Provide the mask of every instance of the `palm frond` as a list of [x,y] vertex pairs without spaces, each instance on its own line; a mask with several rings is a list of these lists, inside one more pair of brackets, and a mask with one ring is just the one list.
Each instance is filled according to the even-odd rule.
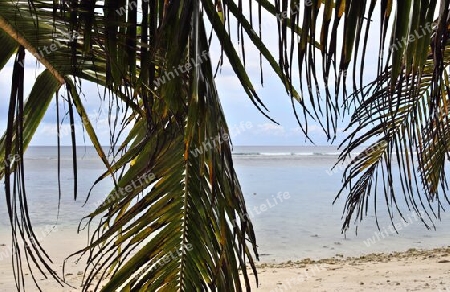
[[[408,73],[406,67],[401,73],[399,82],[392,88],[392,76],[389,70],[360,92],[354,95],[354,102],[362,96],[362,101],[353,115],[349,128],[354,128],[344,143],[345,147],[340,158],[341,163],[345,161],[362,146],[366,149],[351,161],[344,175],[344,184],[340,194],[348,187],[350,191],[345,208],[346,216],[343,229],[348,229],[352,215],[356,214],[355,220],[360,219],[367,213],[369,196],[373,195],[373,202],[376,211],[377,195],[377,186],[382,185],[383,193],[391,219],[395,209],[403,216],[398,206],[395,188],[400,186],[404,196],[404,200],[408,209],[418,214],[427,227],[432,224],[432,219],[440,217],[440,212],[444,210],[441,198],[448,202],[447,193],[448,189],[444,166],[449,149],[448,144],[448,75],[446,71],[449,65],[448,57],[444,56],[443,71],[437,73],[434,64],[433,56],[429,56],[419,74]],[[432,98],[439,99],[437,106],[433,108]],[[370,147],[363,146],[370,142]],[[436,199],[435,205],[431,203]]]

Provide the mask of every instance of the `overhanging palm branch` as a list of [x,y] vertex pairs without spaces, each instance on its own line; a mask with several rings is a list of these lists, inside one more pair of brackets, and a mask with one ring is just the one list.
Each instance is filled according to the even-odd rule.
[[[384,198],[391,221],[396,211],[404,219],[403,214],[405,210],[400,208],[396,189],[401,189],[406,208],[418,215],[427,228],[433,226],[433,219],[440,218],[441,212],[445,210],[444,204],[449,202],[447,195],[448,189],[445,166],[449,151],[448,144],[450,137],[448,131],[448,74],[450,55],[445,50],[448,40],[448,3],[441,2],[441,14],[437,20],[433,22],[434,9],[423,9],[412,18],[413,22],[408,30],[414,41],[409,40],[405,45],[393,37],[387,59],[394,58],[401,43],[405,52],[400,64],[386,65],[386,69],[379,69],[380,73],[376,80],[352,95],[352,100],[356,106],[349,128],[353,128],[342,145],[345,146],[340,158],[341,162],[347,161],[353,152],[362,147],[366,149],[351,161],[344,174],[344,184],[336,199],[347,189],[350,191],[346,202],[343,230],[348,229],[353,215],[360,220],[367,214],[369,207],[369,200],[371,196],[377,214],[377,196],[381,194]],[[426,22],[422,27],[417,24],[419,18]],[[418,9],[419,3],[414,3],[413,11]],[[370,147],[363,147],[369,143]]]
[[[308,121],[314,120],[320,124],[329,138],[335,137],[339,115],[356,109],[353,122],[358,128],[350,137],[342,157],[372,137],[377,141],[350,166],[344,187],[351,185],[344,228],[348,226],[352,214],[367,203],[367,196],[378,167],[383,167],[387,175],[380,179],[386,184],[387,203],[395,198],[391,168],[394,158],[402,165],[401,179],[414,209],[418,210],[417,199],[424,205],[436,194],[437,186],[445,178],[443,164],[447,150],[447,87],[445,47],[447,43],[449,1],[416,1],[319,1],[257,0],[248,2],[249,12],[245,14],[242,1],[146,1],[108,0],[44,1],[0,1],[0,41],[0,70],[15,53],[16,58],[7,132],[0,142],[0,158],[19,153],[21,159],[16,163],[0,170],[0,177],[4,177],[14,244],[18,238],[33,238],[32,226],[27,217],[23,154],[56,91],[65,85],[69,119],[72,126],[78,113],[88,135],[105,165],[105,173],[99,180],[112,177],[116,188],[88,219],[100,216],[102,220],[84,253],[88,253],[90,261],[83,286],[85,290],[97,279],[109,279],[105,289],[151,290],[158,287],[165,291],[203,289],[232,291],[241,289],[238,268],[242,271],[247,291],[249,286],[245,263],[248,259],[254,269],[251,248],[256,255],[256,244],[251,223],[246,215],[244,200],[232,164],[230,143],[213,139],[229,134],[216,90],[211,60],[207,59],[194,69],[161,83],[162,77],[171,70],[210,50],[202,20],[207,19],[235,73],[251,101],[266,117],[270,117],[245,68],[245,40],[249,39],[285,86],[301,128],[307,135]],[[104,153],[84,109],[79,89],[84,79],[106,87],[104,98],[110,95],[112,159]],[[365,57],[375,8],[380,9],[380,58],[374,90],[364,88]],[[35,81],[34,90],[25,102],[23,95],[23,70],[20,65],[26,48],[48,69]],[[277,21],[278,49],[277,59],[264,45],[262,23],[268,16]],[[16,260],[23,254],[33,257],[32,262],[61,281],[47,263],[39,246],[29,239],[33,246],[23,253],[16,243]],[[393,45],[433,22],[436,13],[435,28],[421,37],[384,54],[389,34]],[[420,173],[421,183],[427,186],[426,203],[420,193],[404,180],[416,171]],[[117,196],[118,191],[149,172],[155,177],[124,195]],[[242,58],[233,45],[232,26],[235,22]],[[166,254],[177,251],[177,258],[156,269]],[[17,266],[15,273],[19,291],[23,283],[22,267]],[[348,75],[356,98],[350,102],[347,86]],[[54,45],[58,49],[40,54],[42,48]],[[208,150],[195,158],[195,150],[206,146]],[[126,135],[125,143],[117,145],[118,135]],[[418,154],[417,165],[411,157],[415,146]],[[391,155],[396,146],[403,155]],[[418,117],[424,111],[428,113],[419,123]],[[74,164],[75,199],[77,170]],[[124,130],[127,126],[133,127],[129,134]],[[294,68],[298,69],[298,77],[293,74]],[[13,182],[18,188],[8,189]],[[375,122],[374,130],[366,130]],[[325,87],[323,96],[318,88]],[[335,79],[334,87],[327,86]],[[204,233],[198,226],[206,226]],[[296,114],[298,105],[302,114]],[[192,251],[185,247],[192,244]]]
[[[391,96],[389,78],[381,75],[380,80],[371,84],[362,95],[370,95],[354,114],[350,126],[356,127],[343,144],[348,144],[340,157],[340,161],[345,162],[350,158],[353,151],[357,152],[363,145],[370,143],[370,147],[365,147],[364,151],[352,159],[344,174],[345,179],[341,194],[347,187],[351,189],[345,207],[347,214],[344,224],[344,229],[349,227],[352,215],[357,214],[356,218],[362,219],[368,210],[370,196],[373,195],[373,203],[376,211],[377,196],[380,191],[378,181],[382,184],[382,195],[385,199],[390,217],[394,216],[391,208],[397,209],[402,217],[395,195],[395,187],[401,187],[408,208],[419,214],[424,210],[430,220],[423,196],[431,200],[432,194],[436,194],[436,181],[430,177],[424,177],[418,181],[420,174],[427,175],[427,169],[437,161],[420,156],[424,153],[436,153],[426,147],[434,147],[427,142],[428,146],[422,145],[422,141],[432,141],[426,132],[430,121],[428,117],[428,103],[432,77],[430,73],[425,71],[420,81],[408,79],[401,82],[404,88],[400,94]],[[420,82],[420,87],[416,87],[415,82]]]

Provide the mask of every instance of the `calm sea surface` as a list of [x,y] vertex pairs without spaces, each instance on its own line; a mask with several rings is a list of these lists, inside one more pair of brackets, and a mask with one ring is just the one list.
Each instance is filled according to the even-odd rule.
[[[411,248],[428,248],[450,245],[450,213],[444,213],[441,221],[435,221],[436,230],[427,230],[421,222],[408,210],[403,202],[403,194],[398,187],[398,199],[402,201],[400,205],[408,222],[403,222],[397,214],[393,222],[400,226],[398,235],[391,231],[382,194],[377,199],[379,203],[378,210],[381,232],[376,229],[374,211],[371,205],[368,217],[358,224],[358,231],[356,236],[354,225],[345,235],[341,233],[343,206],[345,202],[345,195],[332,206],[332,201],[340,189],[343,169],[329,170],[337,160],[338,151],[331,147],[252,147],[234,147],[235,166],[245,195],[249,215],[253,221],[258,242],[261,261],[266,262],[294,260],[305,258],[323,258],[342,254],[346,256],[355,256],[372,252],[399,251]],[[109,180],[99,183],[92,191],[90,200],[84,205],[86,197],[96,178],[105,170],[92,147],[79,147],[78,175],[79,179],[77,202],[73,200],[73,177],[70,147],[62,147],[61,178],[63,196],[59,218],[56,211],[58,198],[57,173],[57,149],[53,147],[31,147],[26,154],[26,185],[32,222],[38,226],[57,223],[68,228],[76,228],[81,218],[94,209],[94,203],[102,199],[105,194],[111,190],[112,184]],[[4,198],[4,188],[0,188],[0,229],[7,228],[7,213]]]

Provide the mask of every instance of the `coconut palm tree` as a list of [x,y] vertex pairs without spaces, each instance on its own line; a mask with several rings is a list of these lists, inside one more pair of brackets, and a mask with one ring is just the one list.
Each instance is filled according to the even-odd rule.
[[[248,97],[262,114],[272,121],[245,68],[246,45],[254,46],[260,53],[260,63],[268,64],[284,85],[300,127],[307,136],[310,122],[319,123],[330,140],[335,137],[341,115],[351,115],[351,120],[340,160],[344,161],[358,146],[367,148],[347,166],[342,191],[348,190],[343,229],[348,228],[353,217],[362,218],[367,210],[369,196],[376,195],[376,186],[382,184],[390,216],[397,203],[392,182],[401,183],[408,206],[418,212],[423,208],[430,219],[440,215],[442,194],[446,200],[445,160],[450,142],[448,123],[448,54],[445,50],[448,36],[449,1],[281,0],[232,1],[88,0],[6,0],[0,3],[0,70],[14,57],[7,130],[0,141],[0,158],[11,163],[0,164],[0,175],[4,182],[14,250],[13,270],[19,290],[23,289],[24,268],[30,269],[32,278],[37,273],[49,275],[62,285],[65,281],[52,269],[47,255],[36,239],[28,213],[25,188],[23,155],[52,100],[56,100],[58,123],[62,104],[66,104],[72,131],[74,174],[74,199],[77,199],[77,179],[75,121],[78,115],[88,136],[105,166],[105,172],[95,183],[110,177],[116,186],[95,211],[87,215],[87,220],[100,219],[88,246],[79,252],[88,255],[87,272],[83,282],[84,292],[92,285],[104,291],[175,291],[233,291],[250,290],[247,263],[256,274],[254,259],[258,257],[252,224],[247,215],[244,198],[234,170],[228,129],[215,84],[215,72],[209,52],[212,41],[219,41],[222,54],[219,66],[227,59]],[[111,151],[105,154],[87,114],[81,94],[83,81],[93,82],[105,89],[103,97],[110,102]],[[36,79],[30,95],[24,98],[24,59],[34,57],[46,68]],[[366,52],[375,19],[379,21],[379,59],[377,70],[365,67]],[[263,41],[263,21],[276,20],[278,53],[271,53]],[[362,76],[368,70],[375,70],[376,78],[367,84]],[[176,259],[156,268],[168,253],[176,254]],[[394,177],[393,162],[400,163],[400,177]],[[240,47],[236,48],[232,35],[235,30]],[[23,267],[22,255],[26,257],[27,267]],[[136,187],[134,181],[144,178]]]

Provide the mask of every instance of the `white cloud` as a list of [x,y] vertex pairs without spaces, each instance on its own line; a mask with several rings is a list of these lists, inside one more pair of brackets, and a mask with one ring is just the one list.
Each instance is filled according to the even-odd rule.
[[258,124],[255,131],[256,134],[267,134],[277,136],[284,136],[286,135],[286,131],[283,126],[268,122],[269,123]]

